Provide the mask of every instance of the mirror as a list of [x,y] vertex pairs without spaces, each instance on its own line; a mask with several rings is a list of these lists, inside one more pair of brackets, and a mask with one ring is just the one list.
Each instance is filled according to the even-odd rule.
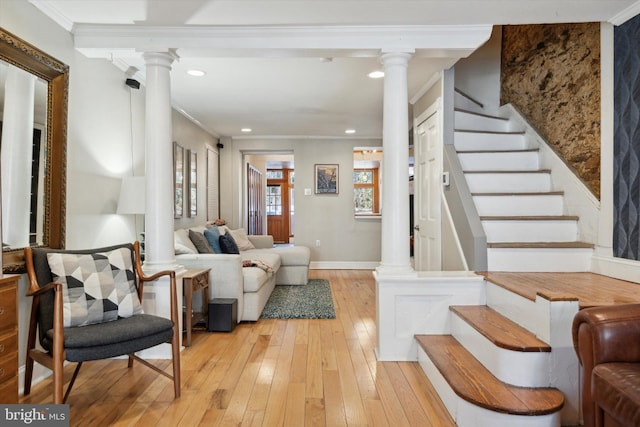
[[[0,60],[19,68],[34,76],[34,80],[44,82],[46,87],[46,124],[41,140],[43,144],[44,164],[39,169],[43,172],[40,177],[42,192],[40,196],[34,196],[42,201],[40,210],[43,218],[35,218],[41,232],[32,241],[34,245],[55,248],[63,248],[65,235],[66,183],[66,141],[68,86],[68,66],[12,34],[0,28]],[[14,246],[3,248],[3,272],[8,273],[20,273],[24,271],[23,248]]]

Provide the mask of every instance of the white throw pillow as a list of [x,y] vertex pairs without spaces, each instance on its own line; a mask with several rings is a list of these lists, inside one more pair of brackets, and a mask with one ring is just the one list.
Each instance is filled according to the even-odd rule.
[[196,254],[198,253],[197,249],[190,239],[188,234],[188,230],[184,229],[179,229],[174,231],[174,250],[176,255],[183,254]]
[[240,251],[244,251],[252,249],[255,249],[255,247],[249,240],[245,229],[243,228],[233,230],[228,230],[231,235],[235,241]]

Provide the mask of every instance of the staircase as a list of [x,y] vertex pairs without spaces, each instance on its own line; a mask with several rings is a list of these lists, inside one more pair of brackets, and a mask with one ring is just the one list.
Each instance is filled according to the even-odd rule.
[[485,114],[482,106],[460,92],[456,92],[456,101],[454,145],[476,208],[487,237],[487,271],[514,271],[565,272],[588,271],[593,249],[593,244],[579,241],[578,217],[565,214],[564,192],[553,188],[550,170],[540,168],[539,148],[530,143],[523,129],[519,129],[510,120]]
[[[449,306],[449,335],[416,335],[418,361],[436,389],[458,426],[546,426],[577,425],[579,421],[578,368],[571,342],[571,321],[578,308],[576,302],[548,300],[539,295],[533,303],[496,284],[486,281],[486,306]],[[487,238],[487,271],[538,272],[568,272],[589,271],[593,245],[579,240],[579,216],[565,214],[565,192],[553,186],[551,170],[541,168],[539,148],[530,142],[525,131],[508,119],[486,114],[482,106],[460,92],[456,92],[454,147]]]

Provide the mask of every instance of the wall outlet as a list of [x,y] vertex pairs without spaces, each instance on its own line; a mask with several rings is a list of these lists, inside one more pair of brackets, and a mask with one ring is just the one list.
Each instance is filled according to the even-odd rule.
[[320,240],[316,240],[315,245],[316,247],[320,247],[321,245],[321,244]]

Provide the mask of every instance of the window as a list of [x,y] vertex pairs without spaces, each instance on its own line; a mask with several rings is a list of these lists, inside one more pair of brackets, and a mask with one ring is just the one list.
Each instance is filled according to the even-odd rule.
[[382,150],[378,147],[362,147],[354,149],[353,183],[354,191],[354,211],[355,215],[367,216],[368,215],[380,215],[381,200],[379,184],[382,172]]
[[379,214],[378,177],[378,168],[373,168],[371,169],[354,169],[353,175],[354,191],[354,197],[355,213],[358,215],[375,214]]
[[267,185],[267,194],[266,207],[267,215],[282,215],[282,204],[281,185]]

